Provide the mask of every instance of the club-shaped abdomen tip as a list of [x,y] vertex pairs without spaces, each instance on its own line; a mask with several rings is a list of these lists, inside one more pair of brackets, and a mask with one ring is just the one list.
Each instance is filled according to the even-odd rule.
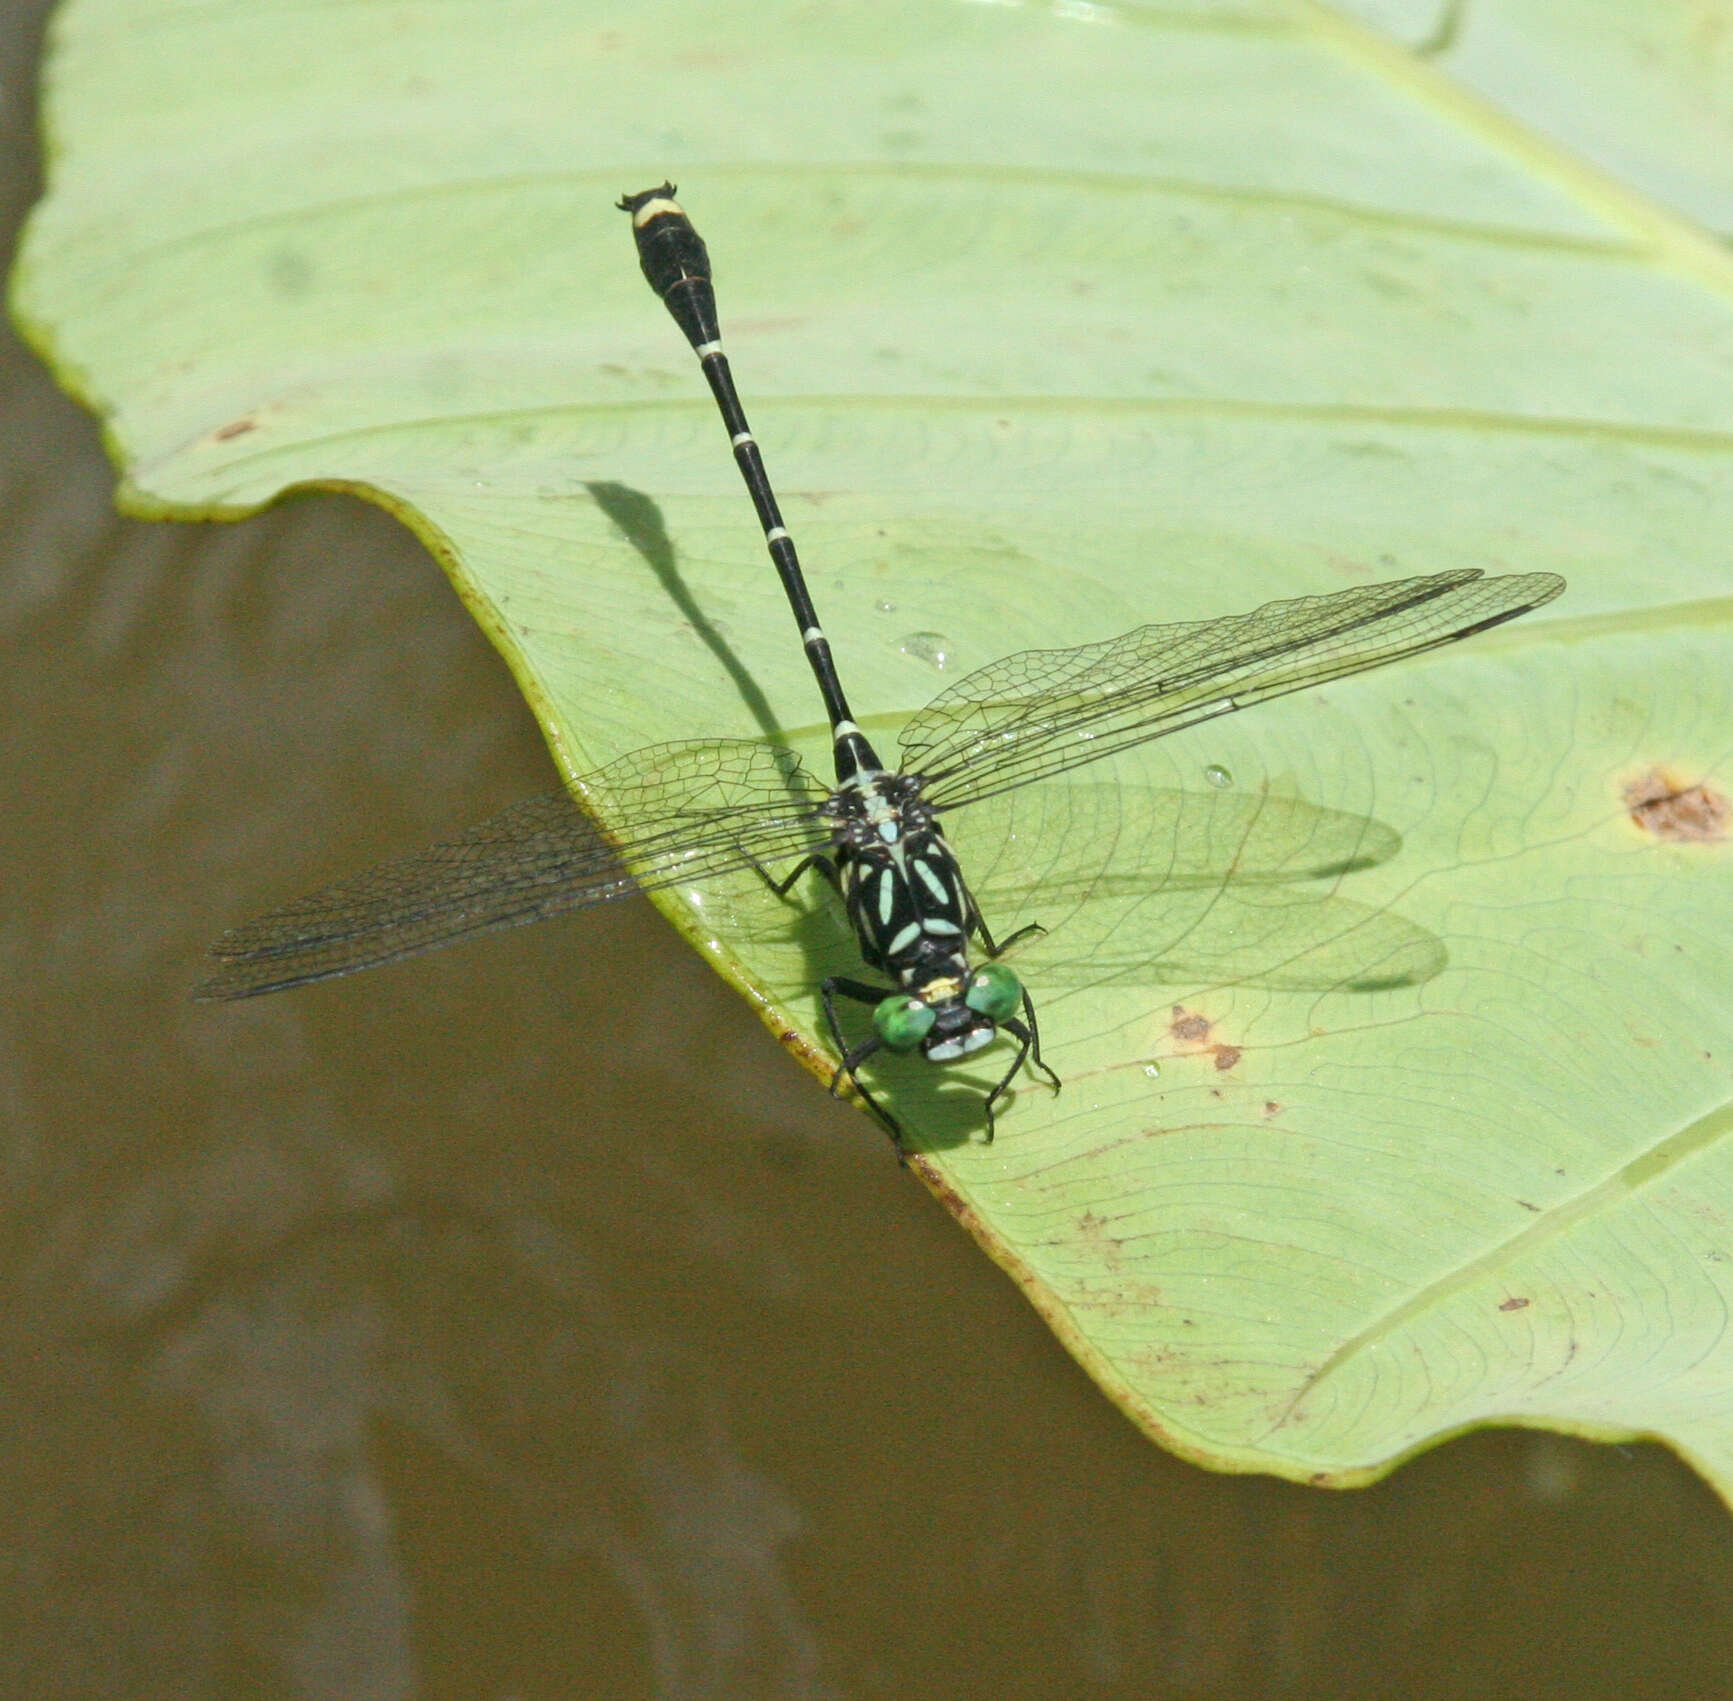
[[644,276],[695,349],[705,356],[721,346],[707,249],[674,196],[674,184],[666,182],[656,188],[623,196],[618,206],[632,215],[634,236]]

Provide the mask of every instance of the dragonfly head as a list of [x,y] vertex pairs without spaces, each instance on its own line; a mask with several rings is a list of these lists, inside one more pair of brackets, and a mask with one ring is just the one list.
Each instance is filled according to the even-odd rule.
[[927,982],[920,988],[891,995],[874,1006],[873,1026],[880,1041],[889,1051],[905,1053],[919,1049],[929,1061],[943,1063],[966,1057],[990,1044],[997,1035],[998,1025],[1014,1014],[1024,995],[1020,980],[1001,963],[989,962],[979,965],[965,976],[948,976]]

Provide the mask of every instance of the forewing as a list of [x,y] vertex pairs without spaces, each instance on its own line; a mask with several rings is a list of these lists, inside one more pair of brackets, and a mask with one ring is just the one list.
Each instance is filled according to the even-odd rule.
[[549,918],[582,907],[759,864],[771,866],[806,854],[827,839],[817,810],[826,795],[792,753],[748,741],[666,743],[635,752],[579,782],[589,806],[619,826],[611,838],[586,809],[563,791],[525,799],[458,836],[320,890],[222,935],[210,949],[220,967],[193,992],[197,999],[224,999],[256,995],[367,968],[482,933]]
[[1148,625],[1104,642],[1072,649],[1023,651],[981,668],[935,699],[908,723],[901,740],[903,769],[926,779],[925,796],[939,809],[960,807],[1262,701],[1371,669],[1452,642],[1519,616],[1558,595],[1565,581],[1545,573],[1493,577],[1471,569],[1263,605],[1250,613],[1202,622]]

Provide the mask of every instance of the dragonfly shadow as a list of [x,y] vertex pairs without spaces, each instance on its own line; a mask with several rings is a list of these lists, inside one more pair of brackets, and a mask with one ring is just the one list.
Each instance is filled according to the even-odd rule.
[[1038,920],[1048,930],[1022,954],[1029,978],[1049,986],[1251,987],[1288,992],[1370,993],[1417,986],[1441,973],[1449,959],[1442,939],[1386,905],[1363,902],[1342,890],[1351,876],[1392,862],[1403,848],[1400,833],[1374,818],[1256,789],[1231,794],[1134,785],[1084,784],[1010,794],[983,807],[997,847],[984,843],[976,893],[985,914],[1002,914],[1008,931]]
[[784,735],[759,685],[726,639],[696,602],[680,571],[677,554],[667,530],[659,505],[649,496],[629,486],[615,482],[591,481],[584,486],[599,508],[650,567],[673,602],[733,682],[765,739],[779,742]]

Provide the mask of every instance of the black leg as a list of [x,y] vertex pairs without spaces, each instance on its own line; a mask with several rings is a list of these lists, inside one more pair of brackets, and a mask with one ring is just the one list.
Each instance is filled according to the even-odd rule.
[[995,1122],[994,1105],[1004,1094],[1031,1051],[1034,1041],[1031,1031],[1022,1023],[1013,1018],[998,1023],[1001,1030],[1010,1034],[1019,1042],[1019,1049],[1008,1070],[986,1096],[983,1105],[986,1122],[986,1143],[992,1143],[995,1137]]
[[1027,1023],[1011,1018],[999,1022],[998,1027],[1019,1042],[1019,1049],[1010,1067],[986,1097],[984,1106],[987,1128],[986,1141],[991,1144],[995,1134],[994,1104],[1005,1094],[1016,1075],[1026,1061],[1045,1074],[1056,1093],[1063,1085],[1057,1074],[1042,1060],[1034,1008],[1026,991],[1023,1002]]
[[845,1078],[888,1133],[897,1152],[899,1164],[907,1163],[901,1127],[859,1078],[858,1069],[861,1063],[882,1048],[883,1042],[875,1035],[850,1048],[835,1006],[837,996],[875,1004],[890,994],[888,989],[841,977],[830,977],[821,982],[821,997],[834,1045],[841,1059],[830,1083],[830,1096],[839,1098],[841,1085]]
[[1062,1081],[1045,1062],[1041,1052],[1037,1020],[1031,997],[1025,988],[1023,1002],[1030,1040],[1030,1050],[1034,1066],[1046,1075],[1055,1092],[1062,1090]]
[[[821,989],[827,999],[827,1012],[830,1008],[828,1001],[831,995],[838,995],[856,1001],[876,1005],[884,999],[893,995],[895,988],[877,986],[847,977],[828,977],[823,983]],[[839,1049],[846,1049],[846,1044],[841,1041],[839,1032]]]
[[990,958],[995,958],[1009,951],[1026,938],[1045,934],[1046,930],[1042,924],[1032,922],[1019,929],[995,947],[983,937],[983,944]]
[[742,849],[747,863],[779,898],[785,899],[801,876],[811,869],[816,869],[836,889],[840,891],[840,880],[834,861],[825,853],[815,852],[802,859],[785,878],[779,881],[768,871],[758,859]]
[[1040,923],[1030,923],[1019,929],[1001,943],[996,943],[978,909],[974,913],[974,933],[979,940],[988,959],[996,959],[1027,937],[1044,934],[1046,930]]

